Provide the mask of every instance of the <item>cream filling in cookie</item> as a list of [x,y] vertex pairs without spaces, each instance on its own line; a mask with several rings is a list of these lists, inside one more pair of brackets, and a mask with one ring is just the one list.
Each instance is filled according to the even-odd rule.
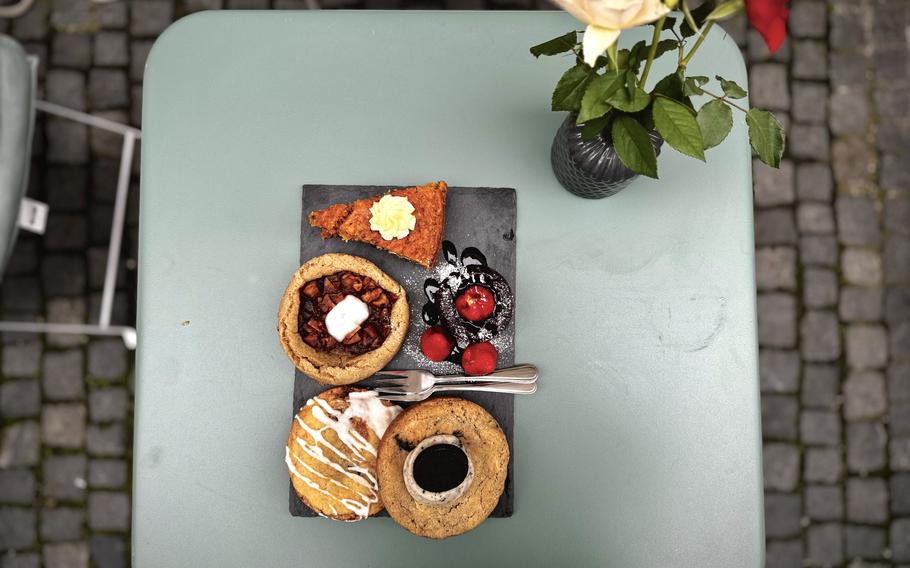
[[474,475],[473,465],[459,438],[452,435],[435,435],[421,441],[406,457],[403,468],[403,476],[406,489],[415,500],[422,503],[435,505],[447,503],[458,499],[472,483]]
[[[403,410],[398,405],[385,406],[375,391],[355,391],[348,395],[349,406],[342,412],[337,411],[321,398],[315,397],[308,400],[305,407],[312,407],[312,415],[321,423],[317,429],[306,424],[298,414],[295,419],[302,429],[310,435],[314,444],[297,436],[296,442],[302,451],[315,460],[343,475],[350,483],[345,487],[356,494],[356,498],[339,498],[324,488],[326,483],[340,485],[337,481],[321,473],[290,452],[290,448],[286,448],[286,464],[291,474],[300,479],[311,488],[336,501],[340,507],[354,513],[358,520],[368,518],[371,505],[379,501],[379,487],[373,471],[357,463],[376,459],[377,449],[365,438],[358,433],[350,421],[354,418],[359,418],[381,438],[390,423]],[[324,436],[328,430],[332,430],[350,456],[340,451]],[[357,458],[356,463],[351,457]]]
[[346,296],[327,313],[325,319],[325,323],[327,331],[336,341],[341,342],[352,332],[359,328],[360,325],[369,318],[370,313],[368,305],[358,298],[352,295]]

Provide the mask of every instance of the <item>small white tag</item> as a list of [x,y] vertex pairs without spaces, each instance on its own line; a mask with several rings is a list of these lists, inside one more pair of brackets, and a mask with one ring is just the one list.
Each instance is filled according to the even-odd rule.
[[23,198],[20,205],[18,224],[20,228],[38,234],[44,234],[46,226],[49,208],[47,204],[28,198]]

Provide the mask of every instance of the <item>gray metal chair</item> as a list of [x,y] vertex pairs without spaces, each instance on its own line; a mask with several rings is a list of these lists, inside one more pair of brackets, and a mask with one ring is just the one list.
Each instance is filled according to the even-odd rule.
[[[35,333],[52,333],[120,336],[129,348],[135,348],[136,334],[134,327],[111,325],[111,317],[135,141],[140,138],[140,131],[135,128],[47,102],[36,99],[37,58],[26,55],[20,45],[10,37],[0,34],[0,282],[14,247],[18,233],[20,205],[27,190],[31,150],[36,110],[122,135],[123,143],[111,232],[100,311],[96,324],[71,324],[24,321],[0,321],[0,331]],[[23,0],[18,6],[30,4],[29,0]]]

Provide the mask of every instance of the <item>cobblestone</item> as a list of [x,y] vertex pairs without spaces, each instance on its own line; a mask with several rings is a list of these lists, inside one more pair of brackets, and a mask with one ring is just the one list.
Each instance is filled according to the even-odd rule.
[[860,526],[848,526],[845,527],[845,551],[848,558],[881,559],[884,551],[887,546],[887,533],[884,529],[872,527]]
[[83,367],[83,357],[82,350],[73,350],[58,352],[48,352],[44,357],[44,368],[42,380],[44,395],[50,400],[69,400],[83,397],[84,392],[82,371]]
[[792,7],[789,22],[790,32],[795,36],[801,38],[824,38],[826,33],[827,11],[827,7],[825,3],[820,1],[806,1],[794,3]]
[[84,73],[78,71],[61,69],[53,69],[47,73],[45,84],[47,100],[76,110],[86,110],[86,83]]
[[879,524],[888,520],[889,515],[888,508],[888,489],[885,480],[880,478],[849,478],[846,485],[846,507],[847,519],[853,522]]
[[792,87],[793,94],[792,115],[795,121],[807,123],[825,123],[827,116],[827,109],[828,89],[827,85],[810,82],[793,82]]
[[52,41],[51,54],[51,62],[56,67],[67,67],[81,69],[88,69],[92,64],[91,36],[84,34],[55,34]]
[[847,463],[849,471],[856,473],[865,474],[883,469],[887,462],[886,448],[887,440],[887,432],[882,424],[875,422],[847,423]]
[[796,251],[790,247],[764,247],[757,250],[756,255],[756,278],[758,290],[773,290],[777,289],[792,290],[796,289]]
[[815,565],[829,566],[838,564],[844,560],[842,526],[838,523],[826,523],[809,527],[807,534],[808,561]]
[[766,535],[771,538],[781,538],[798,536],[801,528],[800,524],[802,504],[802,500],[799,494],[791,493],[768,493],[765,498],[765,524],[767,528]]
[[835,135],[858,134],[864,134],[869,124],[869,111],[864,91],[860,89],[841,88],[832,93],[830,100],[830,128]]
[[838,298],[838,285],[837,278],[833,271],[821,268],[806,268],[803,274],[803,302],[806,307],[811,308],[824,308],[836,305]]
[[884,254],[884,270],[886,283],[891,284],[905,284],[910,283],[910,239],[898,236],[891,236],[885,241]]
[[94,488],[109,489],[121,487],[125,485],[128,477],[126,461],[111,459],[92,459],[89,464],[89,474],[88,478],[89,486]]
[[882,283],[882,258],[873,250],[847,247],[841,256],[841,261],[844,273],[844,277],[849,283],[861,286],[876,286]]
[[836,360],[839,356],[841,348],[838,322],[834,313],[826,311],[813,311],[807,313],[803,318],[800,325],[801,349],[804,360],[814,362],[824,362]]
[[127,34],[120,32],[102,32],[94,35],[94,64],[100,66],[126,66],[129,62],[129,51],[128,38]]
[[816,407],[834,409],[838,401],[839,372],[837,367],[832,365],[805,365],[802,393],[802,403],[809,407]]
[[766,548],[766,566],[781,568],[802,568],[803,548],[801,539],[794,539],[792,540],[777,540],[769,541]]
[[833,234],[835,230],[834,212],[830,205],[821,203],[808,202],[806,203],[801,203],[797,209],[797,223],[801,234]]
[[872,371],[852,372],[844,384],[845,403],[844,408],[844,415],[847,420],[863,420],[877,418],[883,415],[887,409],[887,402],[885,390],[885,379],[881,373]]
[[[106,422],[116,420],[125,420],[128,410],[129,396],[125,388],[121,387],[114,387],[94,391],[89,394],[89,411],[90,417],[93,422]],[[884,386],[884,380],[882,377],[882,386]]]
[[831,146],[833,174],[839,191],[857,194],[874,191],[874,183],[872,179],[875,172],[875,161],[873,148],[860,136],[850,136],[836,139]]
[[41,344],[33,339],[8,344],[3,346],[3,375],[7,377],[35,377],[38,373],[38,367],[41,362]]
[[891,513],[895,515],[910,515],[910,474],[905,473],[893,474],[889,481],[890,489],[890,505]]
[[796,441],[797,436],[797,420],[799,412],[799,406],[795,396],[777,395],[767,395],[762,398],[762,427],[764,439]]
[[96,68],[89,73],[88,92],[92,109],[97,110],[124,108],[129,107],[129,83],[126,73],[120,70]]
[[85,426],[86,410],[83,404],[55,404],[53,405],[45,405],[42,410],[41,424],[42,430],[42,438],[45,445],[58,448],[77,449],[82,446],[85,435]]
[[848,326],[846,333],[846,349],[848,365],[854,368],[881,368],[886,365],[888,344],[886,331],[884,327],[858,324]]
[[823,126],[802,124],[795,124],[791,126],[791,134],[788,140],[788,147],[792,156],[803,159],[825,161],[828,159],[830,152],[830,138],[827,128]]
[[37,379],[24,379],[4,382],[0,387],[0,416],[7,419],[31,417],[37,416],[40,412],[41,405],[40,390]]
[[0,503],[9,504],[27,505],[31,503],[35,497],[36,491],[36,479],[35,475],[31,470],[21,469],[0,469]]
[[130,505],[129,496],[125,493],[99,491],[89,494],[88,511],[89,526],[93,529],[100,531],[125,531],[129,529],[130,517]]
[[154,0],[136,0],[131,3],[130,31],[133,36],[142,37],[153,37],[161,33],[171,22],[174,16],[174,5],[170,2],[161,2]]
[[762,245],[795,244],[797,240],[797,233],[792,210],[788,208],[776,208],[757,211],[755,215],[756,243]]
[[805,460],[804,478],[806,482],[833,484],[841,480],[844,470],[843,459],[840,450],[833,448],[825,448],[811,447],[806,449]]
[[6,426],[3,431],[2,446],[0,446],[0,468],[5,468],[36,465],[39,461],[40,441],[40,430],[37,422],[28,420],[17,422]]
[[106,535],[98,535],[93,537],[90,544],[91,548],[91,556],[98,568],[122,568],[126,566],[125,551],[126,546],[122,538]]
[[77,543],[60,543],[44,545],[42,550],[44,558],[44,562],[45,568],[88,568],[89,553],[87,545],[81,541]]
[[779,393],[795,393],[799,387],[800,363],[799,354],[794,351],[765,349],[760,352],[759,372],[762,392]]
[[753,105],[764,108],[786,110],[790,107],[790,98],[787,77],[787,70],[785,65],[773,63],[766,63],[752,66],[750,70],[750,100]]
[[883,292],[881,288],[863,288],[848,286],[842,290],[839,305],[839,315],[841,320],[845,322],[872,322],[880,320],[883,316],[882,306],[883,302]]
[[84,513],[80,508],[62,507],[61,508],[47,509],[42,510],[40,517],[40,532],[41,538],[45,541],[62,541],[75,540],[81,537]]
[[829,486],[811,485],[804,488],[806,499],[806,515],[813,521],[838,521],[843,519],[844,514],[842,490],[839,486]]
[[753,160],[753,175],[755,202],[758,207],[769,207],[792,204],[795,198],[794,181],[794,170],[793,163],[787,160],[782,161],[779,169],[772,168],[757,160]]
[[896,520],[891,524],[890,533],[890,539],[892,554],[892,560],[899,562],[910,562],[910,518]]
[[117,423],[106,426],[91,425],[87,428],[86,439],[86,447],[89,453],[94,456],[105,457],[117,457],[122,456],[125,452],[125,433],[122,425]]
[[800,417],[800,437],[805,444],[820,445],[835,445],[840,442],[841,432],[841,424],[840,419],[837,413],[824,411],[810,410],[804,410]]
[[42,265],[42,281],[44,292],[49,296],[78,296],[84,293],[86,285],[86,278],[85,261],[80,256],[65,254],[45,255]]
[[799,479],[800,456],[796,446],[787,444],[771,443],[764,446],[763,456],[764,472],[764,484],[766,490],[785,491],[793,491],[797,486]]
[[36,530],[36,516],[33,509],[13,507],[0,507],[0,549],[7,550],[29,549],[35,542],[37,537]]
[[42,465],[42,492],[44,497],[69,501],[80,501],[85,495],[87,459],[84,455],[62,455],[45,458]]
[[833,195],[833,181],[830,168],[826,165],[822,163],[810,162],[804,162],[797,165],[796,172],[796,180],[797,194],[800,200],[810,200],[826,202],[830,201]]
[[51,163],[70,165],[81,165],[88,163],[88,148],[87,143],[88,131],[86,126],[75,122],[54,118],[46,121],[46,133],[48,142],[47,157]]
[[793,63],[791,71],[793,76],[800,79],[827,79],[828,72],[827,67],[828,60],[826,47],[824,43],[818,41],[808,40],[794,42],[793,51]]
[[[61,323],[86,323],[86,304],[84,298],[76,297],[68,298],[52,298],[47,301],[47,321]],[[74,347],[82,345],[86,340],[86,336],[78,334],[46,334],[47,345],[54,347]],[[77,369],[81,377],[81,364]]]
[[89,361],[88,368],[89,374],[94,377],[108,379],[115,379],[122,378],[127,371],[128,366],[126,349],[120,339],[106,339],[104,340],[93,340],[89,345],[88,357]]
[[776,293],[774,294],[759,294],[757,301],[759,318],[758,319],[758,333],[760,346],[768,347],[777,347],[784,348],[796,346],[796,304],[795,297],[789,294]]
[[836,202],[836,207],[839,239],[842,244],[864,246],[862,245],[878,246],[881,242],[881,232],[879,228],[878,214],[875,210],[873,202],[869,199],[860,197],[839,197]]
[[890,463],[892,471],[910,471],[910,438],[900,438],[889,441]]
[[891,287],[886,291],[885,302],[885,321],[892,323],[896,323],[903,320],[910,320],[910,287]]

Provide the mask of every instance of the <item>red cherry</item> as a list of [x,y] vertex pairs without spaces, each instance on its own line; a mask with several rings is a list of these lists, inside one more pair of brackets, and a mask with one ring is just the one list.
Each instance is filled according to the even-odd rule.
[[455,299],[455,306],[460,315],[469,321],[476,322],[484,320],[490,317],[493,313],[495,309],[495,298],[492,292],[487,288],[479,285],[475,285],[468,288],[460,295]]
[[498,355],[496,348],[489,342],[482,342],[469,345],[462,354],[462,366],[466,373],[470,375],[485,375],[494,371],[496,367]]
[[435,326],[427,329],[423,334],[420,341],[421,349],[423,353],[428,359],[438,362],[445,360],[451,353],[454,347],[454,343],[445,330],[445,329],[439,326]]

